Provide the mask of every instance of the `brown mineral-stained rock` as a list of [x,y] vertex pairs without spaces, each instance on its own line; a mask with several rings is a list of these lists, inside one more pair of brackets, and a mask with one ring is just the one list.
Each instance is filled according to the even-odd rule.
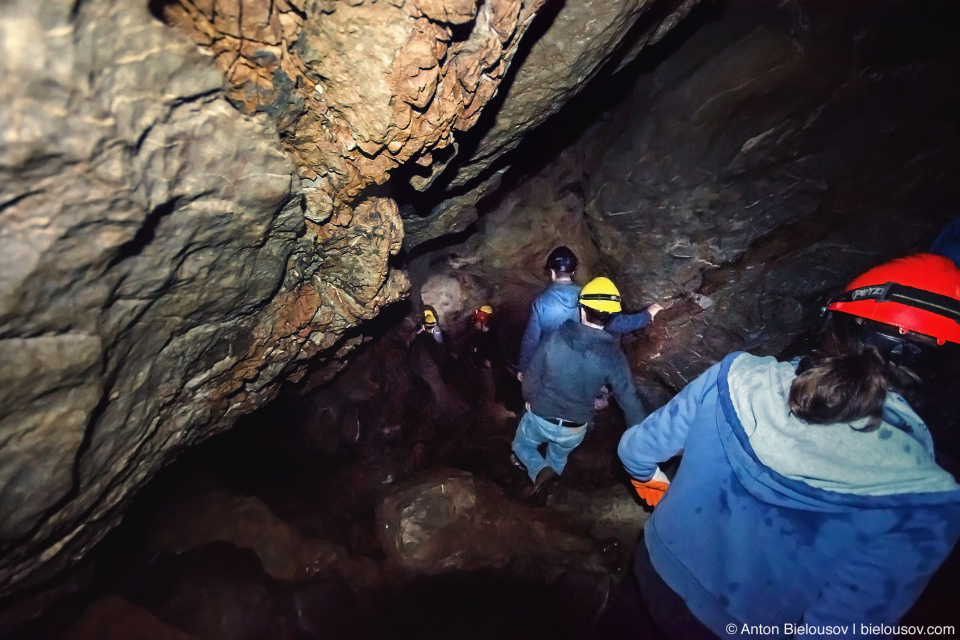
[[[373,198],[337,208],[337,214],[305,220],[302,186],[269,118],[243,116],[221,96],[223,77],[190,41],[150,17],[146,6],[103,0],[44,3],[42,8],[26,1],[3,4],[0,24],[5,100],[0,107],[0,309],[0,598],[50,576],[78,559],[117,522],[134,492],[182,449],[208,437],[273,397],[282,378],[300,375],[309,357],[327,357],[325,375],[332,376],[363,335],[350,330],[405,293],[406,279],[387,264],[402,242],[402,226],[393,201]],[[245,11],[242,33],[276,23]]]
[[[468,157],[457,159],[455,174],[446,186],[450,196],[437,205],[429,217],[407,220],[408,244],[415,245],[466,226],[478,218],[473,204],[499,187],[499,182],[484,174],[494,163],[517,146],[525,135],[558,111],[610,62],[620,65],[633,58],[648,41],[655,41],[687,14],[697,0],[631,0],[624,2],[601,1],[563,2],[542,34],[533,44],[516,73],[489,129],[485,131]],[[650,11],[657,11],[656,18],[632,36],[635,42],[626,52],[619,50],[624,37],[633,30],[640,18]],[[495,11],[491,18],[495,31],[510,33],[516,21],[508,11],[500,14]],[[432,181],[412,181],[415,187],[422,190],[430,186]],[[477,78],[476,74],[465,73],[462,77],[470,84]],[[481,96],[487,88],[482,84],[476,90]],[[460,193],[465,186],[470,188],[467,193]]]
[[393,169],[411,160],[430,161],[431,152],[453,144],[453,132],[467,130],[475,124],[483,107],[494,97],[523,35],[544,0],[525,2],[518,0],[416,0],[388,2],[300,3],[283,0],[269,6],[237,0],[209,0],[201,5],[184,0],[165,9],[165,19],[187,32],[202,48],[211,53],[226,76],[231,100],[245,113],[266,112],[285,133],[284,143],[294,158],[302,177],[313,181],[312,187],[325,195],[310,198],[311,215],[322,218],[331,210],[356,199],[367,186],[384,183]]
[[423,16],[435,22],[460,25],[469,22],[476,16],[478,0],[414,0],[413,4]]

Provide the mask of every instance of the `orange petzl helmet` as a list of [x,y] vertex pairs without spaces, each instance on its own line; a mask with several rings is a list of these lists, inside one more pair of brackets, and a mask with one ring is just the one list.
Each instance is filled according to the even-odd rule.
[[960,269],[949,259],[932,254],[920,253],[892,261],[869,270],[848,284],[844,293],[831,301],[826,308],[895,327],[903,334],[911,332],[934,338],[940,346],[948,342],[960,344]]

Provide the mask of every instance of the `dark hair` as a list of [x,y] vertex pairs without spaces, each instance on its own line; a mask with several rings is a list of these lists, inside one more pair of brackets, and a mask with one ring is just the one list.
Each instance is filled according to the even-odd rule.
[[853,421],[863,418],[869,418],[868,424],[859,430],[872,431],[880,426],[889,382],[885,364],[875,351],[866,350],[860,353],[854,352],[826,357],[816,362],[805,359],[798,368],[798,374],[791,385],[788,402],[792,412],[800,419],[812,424],[828,424]]
[[607,323],[611,320],[614,314],[606,312],[600,312],[584,305],[580,305],[580,308],[584,310],[586,319],[589,322],[593,324],[597,324],[605,327]]
[[888,390],[896,385],[897,377],[880,351],[873,345],[866,342],[845,323],[827,322],[818,337],[818,345],[811,355],[802,359],[797,368],[797,375],[791,385],[788,401],[791,411],[800,419],[812,424],[831,424],[869,418],[867,424],[859,430],[872,431],[879,427]]

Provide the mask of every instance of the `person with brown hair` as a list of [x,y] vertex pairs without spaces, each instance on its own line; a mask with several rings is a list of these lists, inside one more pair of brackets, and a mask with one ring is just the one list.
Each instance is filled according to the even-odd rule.
[[[791,362],[733,352],[683,389],[675,398],[625,433],[617,450],[640,495],[654,508],[637,551],[632,609],[638,626],[650,623],[671,638],[731,637],[753,627],[773,628],[775,637],[856,636],[862,625],[894,625],[913,604],[960,536],[960,485],[938,463],[931,436],[923,420],[895,389],[897,383],[912,376],[906,367],[960,346],[960,270],[946,258],[920,253],[873,269],[853,281],[827,308],[831,316],[817,348],[808,357]],[[672,482],[660,470],[658,464],[682,452],[681,464]],[[624,637],[638,637],[628,623],[619,627]],[[615,622],[603,637],[619,637]]]

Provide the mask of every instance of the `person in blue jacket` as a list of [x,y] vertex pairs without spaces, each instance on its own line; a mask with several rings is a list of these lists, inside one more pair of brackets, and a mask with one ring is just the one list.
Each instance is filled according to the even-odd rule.
[[957,217],[943,229],[931,246],[929,252],[935,254],[948,258],[960,268],[960,217]]
[[[578,258],[567,246],[561,246],[554,249],[548,256],[546,267],[550,272],[552,283],[533,301],[530,318],[522,339],[518,367],[518,378],[522,380],[523,374],[527,369],[539,343],[568,320],[578,321],[578,297],[582,288],[572,280],[578,265]],[[633,314],[616,313],[604,329],[610,333],[617,336],[645,328],[663,307],[658,304],[652,304],[644,311]]]
[[[644,606],[633,608],[639,626],[651,621],[670,638],[755,637],[763,629],[763,637],[860,637],[864,625],[895,625],[916,600],[960,536],[960,487],[951,475],[937,464],[932,440],[924,421],[891,386],[905,353],[921,359],[932,350],[957,349],[960,338],[960,270],[938,256],[919,254],[870,270],[827,307],[832,312],[819,351],[792,363],[743,353],[730,354],[683,389],[673,400],[624,433],[617,452],[642,497],[654,507],[637,550],[632,591]],[[681,452],[683,457],[673,481],[668,480],[657,465]],[[622,637],[637,637],[635,628]]]

